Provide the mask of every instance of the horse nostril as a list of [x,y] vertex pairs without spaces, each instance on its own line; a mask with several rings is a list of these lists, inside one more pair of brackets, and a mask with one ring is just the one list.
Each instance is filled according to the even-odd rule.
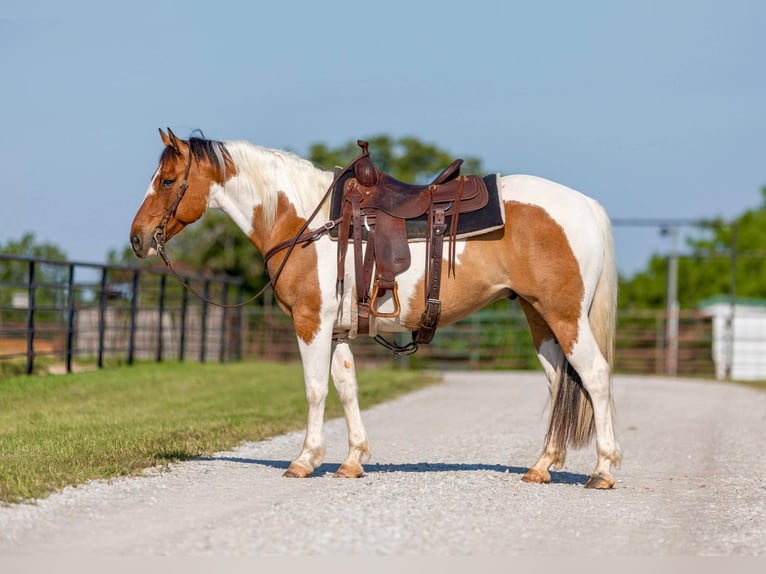
[[142,248],[142,242],[140,236],[137,234],[133,234],[131,238],[131,245],[134,251],[137,252]]

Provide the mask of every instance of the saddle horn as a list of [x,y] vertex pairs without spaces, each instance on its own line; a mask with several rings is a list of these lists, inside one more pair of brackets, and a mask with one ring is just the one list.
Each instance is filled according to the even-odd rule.
[[377,184],[378,180],[377,171],[373,164],[368,151],[368,142],[364,140],[357,140],[357,144],[362,150],[362,156],[354,163],[354,173],[357,180],[361,185],[369,187]]

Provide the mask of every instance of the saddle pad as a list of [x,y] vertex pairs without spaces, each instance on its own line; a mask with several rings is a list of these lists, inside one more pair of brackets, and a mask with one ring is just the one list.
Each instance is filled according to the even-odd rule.
[[[460,214],[458,221],[457,237],[462,238],[489,232],[502,227],[505,222],[505,215],[499,193],[497,173],[483,177],[489,196],[488,204],[484,208],[474,211]],[[428,213],[417,218],[405,220],[408,240],[426,240]],[[337,220],[341,215],[343,186],[347,177],[353,177],[353,174],[345,174],[336,182],[331,195],[330,220]],[[331,238],[337,240],[339,229],[339,225],[330,230]],[[446,220],[449,229],[452,216],[447,215]],[[363,228],[362,233],[363,241],[367,236],[367,231]],[[352,228],[348,231],[352,232]]]

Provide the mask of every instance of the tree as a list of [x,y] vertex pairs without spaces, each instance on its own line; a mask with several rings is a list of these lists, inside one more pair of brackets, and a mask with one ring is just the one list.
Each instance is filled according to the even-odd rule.
[[5,245],[0,245],[0,253],[17,256],[32,257],[53,260],[65,260],[67,255],[57,246],[51,243],[45,242],[39,243],[32,232],[28,232],[21,236],[21,240],[11,240]]
[[[442,169],[448,165],[455,159],[453,155],[431,144],[422,142],[412,136],[393,139],[387,135],[380,134],[367,138],[370,154],[377,168],[400,180],[413,183],[427,183]],[[310,160],[327,171],[337,166],[344,166],[361,152],[355,140],[334,148],[328,148],[325,144],[317,143],[310,146]],[[473,157],[466,157],[461,170],[465,173],[481,173],[481,161]]]
[[[65,294],[63,290],[52,286],[62,284],[68,272],[66,265],[55,264],[35,263],[34,267],[35,279],[34,283],[39,286],[35,289],[36,304],[41,307],[49,307],[53,305],[61,305],[61,299]],[[66,261],[66,255],[60,248],[51,243],[37,241],[33,233],[27,232],[18,240],[10,240],[4,245],[0,245],[0,253],[8,255],[41,259],[51,261]],[[0,291],[0,305],[5,306],[10,305],[14,293],[19,292],[26,293],[29,287],[30,269],[30,264],[22,260],[5,259],[0,261],[0,283],[3,287]],[[0,323],[21,321],[20,311],[14,310],[4,310],[0,318]],[[43,316],[38,313],[38,318]]]
[[[682,308],[695,308],[702,300],[718,295],[730,295],[732,290],[732,270],[733,260],[736,267],[734,291],[737,297],[766,298],[766,211],[766,185],[761,190],[762,206],[747,211],[730,223],[717,219],[701,222],[699,229],[700,235],[686,240],[689,256],[680,258],[678,269],[678,298]],[[667,257],[656,255],[651,258],[646,270],[639,272],[630,279],[621,279],[619,302],[621,308],[662,308],[666,305]]]

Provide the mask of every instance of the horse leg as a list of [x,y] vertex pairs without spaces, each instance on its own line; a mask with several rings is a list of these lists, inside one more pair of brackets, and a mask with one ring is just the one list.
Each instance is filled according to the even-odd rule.
[[[565,362],[564,354],[548,324],[536,310],[525,300],[520,298],[519,303],[526,317],[537,353],[538,358],[545,372],[548,383],[549,392],[553,395],[553,391]],[[548,483],[551,479],[549,470],[552,466],[557,469],[562,468],[566,458],[566,450],[562,447],[563,441],[556,440],[550,427],[541,454],[535,463],[530,467],[521,480],[530,483]]]
[[334,476],[341,478],[357,478],[362,476],[363,472],[362,464],[369,460],[371,453],[366,432],[363,424],[359,407],[357,392],[358,388],[354,360],[348,342],[342,341],[334,344],[331,366],[331,372],[334,384],[344,410],[348,434],[349,454]]
[[586,317],[580,319],[579,336],[567,358],[569,362],[579,375],[583,386],[587,392],[593,408],[593,415],[595,426],[597,454],[597,463],[595,469],[586,484],[586,488],[607,489],[615,485],[610,470],[613,463],[616,469],[621,466],[622,455],[621,450],[615,438],[613,422],[613,403],[611,393],[611,378],[610,367],[599,348]]
[[325,452],[325,446],[323,432],[323,423],[325,407],[328,390],[328,384],[330,365],[331,329],[321,329],[310,343],[305,343],[300,337],[298,339],[304,374],[304,380],[307,403],[307,425],[305,437],[302,449],[297,458],[293,460],[283,476],[293,478],[304,478],[310,476],[323,460]]

